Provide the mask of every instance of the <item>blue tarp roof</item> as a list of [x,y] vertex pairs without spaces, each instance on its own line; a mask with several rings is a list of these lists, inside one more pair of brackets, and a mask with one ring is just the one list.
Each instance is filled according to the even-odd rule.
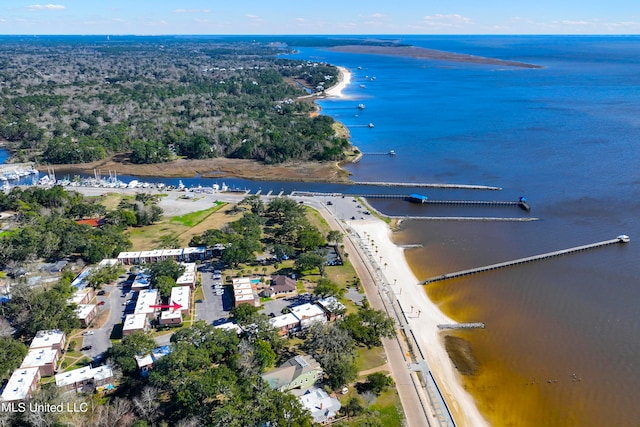
[[419,200],[427,200],[428,198],[429,197],[420,194],[414,193],[409,195],[409,198]]

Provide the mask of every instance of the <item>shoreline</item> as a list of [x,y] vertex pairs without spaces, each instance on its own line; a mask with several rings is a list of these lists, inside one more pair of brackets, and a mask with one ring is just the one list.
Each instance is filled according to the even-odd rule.
[[489,426],[488,422],[481,414],[472,396],[464,388],[463,383],[446,350],[437,325],[456,322],[444,314],[429,298],[423,286],[418,285],[418,281],[407,261],[404,250],[392,241],[392,230],[383,220],[372,218],[364,221],[347,221],[347,225],[363,237],[366,232],[367,239],[372,240],[381,255],[384,268],[380,268],[381,273],[389,284],[395,296],[405,311],[405,315],[418,343],[424,354],[429,368],[438,382],[439,387],[457,423],[476,427]]
[[351,82],[352,74],[347,68],[340,66],[335,66],[339,71],[338,83],[336,85],[332,86],[324,91],[325,96],[330,97],[347,98],[342,92]]

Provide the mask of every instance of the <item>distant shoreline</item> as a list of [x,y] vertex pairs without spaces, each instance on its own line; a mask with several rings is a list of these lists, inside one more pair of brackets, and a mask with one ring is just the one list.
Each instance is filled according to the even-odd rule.
[[430,59],[445,61],[507,66],[514,67],[534,69],[540,69],[545,67],[539,65],[507,60],[449,52],[412,46],[377,46],[355,45],[340,46],[332,47],[327,49],[336,52],[359,54],[375,54]]

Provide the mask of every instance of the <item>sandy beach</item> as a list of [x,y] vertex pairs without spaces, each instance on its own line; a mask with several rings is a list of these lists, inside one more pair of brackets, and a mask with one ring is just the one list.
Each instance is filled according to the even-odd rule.
[[352,75],[350,71],[344,67],[338,66],[338,70],[340,71],[338,84],[335,85],[324,91],[325,96],[345,98],[342,92],[346,87],[350,84]]
[[350,221],[348,225],[371,244],[372,240],[381,258],[381,272],[391,286],[396,297],[404,309],[410,325],[427,360],[428,366],[434,375],[458,426],[489,426],[479,411],[471,395],[464,390],[453,365],[445,349],[437,328],[437,324],[456,323],[443,314],[431,301],[410,268],[404,255],[404,250],[393,243],[391,239],[391,232],[386,223],[376,218],[372,218],[364,221]]

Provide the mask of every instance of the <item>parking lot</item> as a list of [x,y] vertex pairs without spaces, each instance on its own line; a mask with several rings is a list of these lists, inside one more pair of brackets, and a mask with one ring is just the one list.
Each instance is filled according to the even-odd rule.
[[199,270],[201,277],[204,299],[196,301],[196,319],[205,321],[210,324],[217,323],[222,319],[225,320],[229,317],[229,313],[233,305],[233,297],[230,286],[224,286],[222,272],[217,274],[213,272],[216,270],[209,264],[204,264]]

